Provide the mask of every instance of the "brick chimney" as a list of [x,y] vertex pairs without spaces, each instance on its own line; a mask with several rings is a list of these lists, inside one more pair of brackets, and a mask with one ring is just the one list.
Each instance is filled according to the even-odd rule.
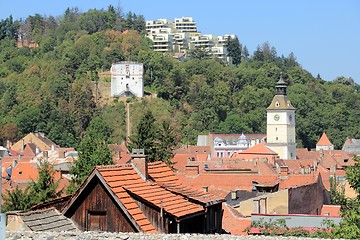
[[191,164],[193,165],[187,164],[185,167],[185,174],[188,176],[195,176],[199,175],[199,165],[197,164]]
[[288,176],[289,174],[289,170],[288,166],[280,166],[280,175],[283,176]]
[[134,168],[143,179],[146,180],[148,179],[148,164],[147,157],[145,154],[145,153],[144,149],[132,149],[132,153],[131,157],[132,157],[131,163]]

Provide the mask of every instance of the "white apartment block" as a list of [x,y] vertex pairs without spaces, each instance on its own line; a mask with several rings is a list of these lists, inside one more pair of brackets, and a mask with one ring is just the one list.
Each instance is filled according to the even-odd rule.
[[159,20],[150,21],[146,21],[146,28],[148,35],[152,30],[157,29],[166,28],[171,26],[172,22],[166,19],[157,19]]
[[143,88],[144,81],[143,80],[143,64],[141,63],[131,62],[125,61],[113,64],[112,63],[111,72],[111,97],[133,97],[131,96],[139,97],[143,97],[144,93]]
[[196,23],[197,22],[193,21],[192,17],[184,17],[180,18],[175,18],[175,29],[180,32],[197,32],[197,28]]
[[150,21],[146,21],[147,36],[153,41],[153,50],[155,51],[164,53],[169,52],[178,52],[187,54],[188,50],[193,50],[197,48],[202,48],[207,50],[211,54],[227,63],[231,64],[231,58],[227,57],[227,50],[225,45],[228,38],[235,38],[235,35],[229,35],[219,36],[211,34],[207,34],[203,35],[199,32],[197,32],[196,22],[190,17],[184,17],[180,18],[175,18],[175,21],[171,21],[166,19],[161,19]]

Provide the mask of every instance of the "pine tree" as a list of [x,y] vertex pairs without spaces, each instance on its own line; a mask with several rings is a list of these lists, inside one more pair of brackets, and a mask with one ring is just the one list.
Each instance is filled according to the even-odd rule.
[[235,65],[239,65],[241,62],[242,47],[236,35],[235,38],[228,37],[226,43],[227,50],[228,52],[228,56],[232,58],[232,63]]
[[112,157],[111,153],[107,145],[110,139],[111,134],[112,130],[110,128],[103,119],[97,116],[91,122],[86,134],[82,140],[78,149],[79,160],[74,161],[73,165],[70,170],[70,173],[74,175],[72,181],[67,191],[68,193],[72,193],[83,181],[90,173],[95,166],[102,165],[109,165],[113,164]]
[[140,120],[140,121],[137,127],[134,135],[130,137],[130,141],[128,145],[129,150],[132,151],[132,149],[144,149],[149,161],[156,161],[157,152],[155,140],[156,142],[156,136],[155,119],[151,111],[147,111]]
[[60,196],[62,192],[63,191],[57,191],[59,184],[59,180],[55,182],[55,171],[52,166],[48,161],[44,160],[45,161],[41,162],[41,166],[39,169],[39,179],[36,181],[32,181],[29,187],[30,193],[30,195],[32,199],[32,205],[35,205],[39,203],[51,200]]

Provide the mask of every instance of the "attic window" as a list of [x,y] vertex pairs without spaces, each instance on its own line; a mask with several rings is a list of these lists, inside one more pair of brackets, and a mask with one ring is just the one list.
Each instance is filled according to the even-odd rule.
[[22,173],[22,171],[19,171],[20,176]]
[[345,163],[348,162],[349,159],[345,158],[344,161]]
[[276,102],[275,105],[277,107],[281,106],[280,105],[279,102]]

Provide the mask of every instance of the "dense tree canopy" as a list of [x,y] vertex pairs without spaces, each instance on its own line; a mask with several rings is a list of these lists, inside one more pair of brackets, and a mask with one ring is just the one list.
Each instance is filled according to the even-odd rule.
[[[298,146],[313,148],[324,130],[337,148],[341,147],[346,137],[360,138],[360,89],[353,79],[340,76],[332,81],[324,81],[320,76],[314,77],[297,62],[295,55],[291,53],[286,57],[277,55],[276,49],[267,42],[259,45],[253,54],[236,38],[228,41],[229,53],[235,61],[236,66],[228,66],[200,49],[194,50],[184,62],[178,62],[169,55],[157,53],[151,50],[151,41],[144,36],[145,22],[143,16],[131,12],[123,14],[121,9],[110,6],[105,10],[93,9],[82,13],[76,8],[66,10],[63,16],[43,16],[36,14],[21,21],[13,20],[11,16],[0,22],[0,141],[15,140],[31,131],[41,131],[62,146],[78,147],[91,123],[96,116],[101,118],[112,131],[109,142],[118,143],[125,139],[125,108],[123,103],[110,101],[104,105],[96,104],[94,94],[95,82],[108,81],[98,75],[109,70],[112,63],[125,60],[137,61],[144,63],[145,90],[158,98],[144,99],[131,105],[140,111],[131,111],[131,124],[133,134],[145,112],[141,110],[141,106],[153,112],[156,124],[161,130],[163,120],[170,121],[170,126],[175,129],[178,142],[185,144],[194,144],[197,134],[209,132],[228,133],[266,133],[266,109],[274,94],[274,87],[281,73],[288,84],[288,94],[296,110],[297,136]],[[17,48],[17,36],[23,43],[24,47]],[[26,41],[36,44],[26,46]]]

